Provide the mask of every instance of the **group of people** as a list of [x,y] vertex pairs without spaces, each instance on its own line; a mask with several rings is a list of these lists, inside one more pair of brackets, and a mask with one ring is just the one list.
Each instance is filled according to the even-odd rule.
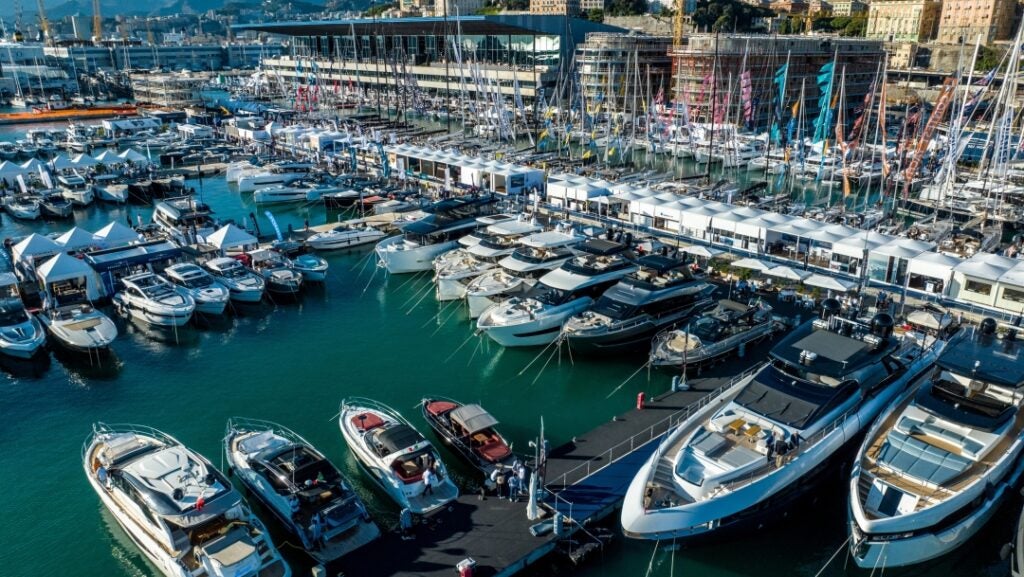
[[522,494],[528,490],[528,471],[525,465],[520,461],[517,458],[510,467],[496,466],[491,472],[489,476],[488,482],[489,487],[494,491],[496,496],[500,498],[507,498],[512,502],[518,501]]

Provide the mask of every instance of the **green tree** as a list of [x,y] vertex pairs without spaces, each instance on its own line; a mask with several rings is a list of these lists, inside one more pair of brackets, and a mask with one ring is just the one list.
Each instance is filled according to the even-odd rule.
[[595,22],[603,22],[605,17],[604,10],[602,9],[595,8],[590,10],[586,13],[584,15],[587,20]]
[[975,64],[975,70],[987,72],[1000,64],[1001,56],[996,50],[988,46],[981,46]]
[[774,16],[774,12],[765,8],[754,6],[735,0],[698,0],[696,8],[691,17],[693,22],[698,29],[709,29],[726,32],[748,32],[757,29],[755,21],[761,18]]
[[850,18],[848,22],[842,29],[836,28],[841,36],[854,37],[861,37],[865,35],[867,23],[867,15],[861,14]]
[[832,23],[832,19],[827,17],[817,17],[812,20],[812,30],[819,31],[830,32],[834,30]]

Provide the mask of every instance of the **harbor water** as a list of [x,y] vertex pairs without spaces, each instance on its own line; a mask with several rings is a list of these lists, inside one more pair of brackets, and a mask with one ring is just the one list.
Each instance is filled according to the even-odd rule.
[[[0,575],[18,577],[64,575],[108,577],[158,575],[104,509],[83,476],[80,446],[94,421],[143,423],[170,433],[220,466],[225,421],[235,415],[278,421],[308,438],[349,475],[382,525],[394,526],[398,510],[362,476],[341,437],[335,416],[341,398],[352,395],[372,397],[399,409],[425,432],[417,404],[427,394],[480,402],[499,419],[515,450],[524,452],[543,424],[553,446],[564,442],[633,407],[638,393],[658,394],[670,388],[671,373],[638,371],[643,358],[572,359],[566,354],[537,357],[539,350],[507,350],[475,335],[460,304],[438,305],[429,276],[385,276],[368,249],[326,255],[331,267],[325,286],[311,288],[297,303],[260,305],[240,310],[224,319],[161,333],[115,316],[121,335],[113,344],[113,354],[99,363],[52,354],[36,364],[3,360],[0,388],[0,487],[4,488],[0,534]],[[840,552],[822,575],[859,574],[845,565],[846,501],[839,473],[818,495],[764,531],[711,545],[681,548],[673,544],[619,540],[575,569],[564,563],[547,563],[531,570],[534,575],[571,574],[583,577],[698,575],[815,576],[835,552]],[[1014,501],[981,535],[955,555],[915,572],[920,575],[1006,575],[1009,566],[999,558],[1000,547],[1010,539],[1020,502]],[[255,213],[264,232],[270,224],[250,198],[229,188],[221,175],[188,182],[220,218],[244,219]],[[75,212],[75,224],[94,231],[111,221],[149,221],[151,209],[134,205],[119,208],[100,204]],[[318,224],[337,217],[319,208],[274,209],[281,228]],[[71,223],[19,223],[3,215],[0,237],[67,230]],[[466,490],[475,484],[473,474],[449,452],[442,453]],[[304,563],[293,549],[282,549],[302,575]]]

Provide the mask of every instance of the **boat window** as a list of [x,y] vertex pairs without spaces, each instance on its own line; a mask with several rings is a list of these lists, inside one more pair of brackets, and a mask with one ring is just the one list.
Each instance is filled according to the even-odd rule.
[[559,305],[566,301],[571,294],[569,291],[548,287],[542,284],[538,284],[534,293],[530,296],[542,304],[553,305]]
[[623,319],[633,316],[633,312],[637,310],[636,306],[618,301],[607,296],[601,296],[593,308],[595,313],[604,315],[612,319]]
[[198,275],[194,276],[183,278],[181,282],[185,287],[193,289],[204,288],[209,286],[214,282],[211,278],[204,275]]
[[942,418],[974,428],[992,432],[999,428],[1015,414],[1015,407],[982,391],[958,383],[943,379],[937,379],[920,391],[916,400],[918,405],[925,410]]
[[19,324],[28,320],[28,317],[20,300],[11,299],[0,302],[0,326],[9,326]]

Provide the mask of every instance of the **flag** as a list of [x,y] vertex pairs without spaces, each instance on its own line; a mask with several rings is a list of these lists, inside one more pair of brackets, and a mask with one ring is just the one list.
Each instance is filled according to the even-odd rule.
[[750,71],[746,70],[741,73],[740,80],[740,93],[743,110],[744,120],[748,125],[752,122],[753,114],[752,92],[751,75]]

